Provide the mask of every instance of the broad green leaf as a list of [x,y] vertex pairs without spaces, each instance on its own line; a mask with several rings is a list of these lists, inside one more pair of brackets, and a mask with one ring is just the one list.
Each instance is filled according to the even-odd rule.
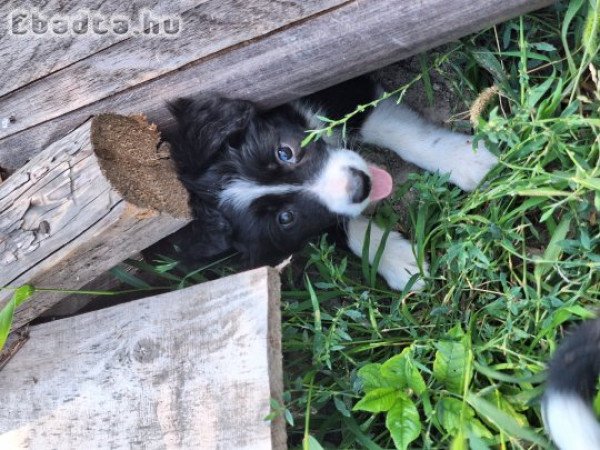
[[377,388],[370,391],[353,407],[353,411],[359,410],[363,411],[374,412],[374,413],[388,411],[394,406],[400,395],[405,395],[401,392],[394,388]]
[[349,410],[345,403],[338,397],[336,397],[338,396],[334,397],[334,404],[336,408],[342,415],[346,417],[350,417],[351,415]]
[[415,405],[406,394],[399,392],[397,400],[393,407],[388,413],[386,419],[386,426],[390,432],[395,444],[398,449],[403,450],[407,449],[410,443],[419,437],[421,429],[421,424],[419,415]]
[[320,443],[311,435],[307,435],[303,440],[303,450],[324,450]]
[[458,393],[462,393],[466,385],[470,383],[472,372],[472,365],[473,355],[465,337],[459,341],[443,341],[439,342],[435,345],[437,350],[434,362],[433,371],[434,377],[450,391]]
[[493,435],[491,432],[481,421],[476,418],[471,418],[468,423],[469,436],[477,436],[478,438],[493,439]]
[[450,450],[467,450],[469,449],[466,437],[462,429],[457,433],[452,441],[450,448]]
[[462,328],[460,323],[457,323],[449,330],[447,334],[449,338],[459,339],[463,338],[465,335],[465,333]]
[[467,421],[474,417],[475,413],[468,405],[463,405],[463,402],[457,399],[449,397],[444,397],[437,403],[436,408],[437,417],[444,430],[450,434],[457,433],[465,427]]
[[469,433],[469,442],[470,450],[490,450],[490,446],[481,438],[475,434],[471,433]]
[[494,393],[486,397],[486,400],[490,402],[514,419],[521,427],[528,427],[529,423],[526,416],[518,412],[515,408],[497,389]]
[[445,397],[438,402],[436,406],[437,417],[444,430],[450,434],[463,433],[466,429],[469,435],[474,435],[480,438],[493,439],[492,433],[475,417],[475,413],[470,406],[457,399],[449,397]]
[[391,358],[381,366],[381,374],[399,388],[409,387],[411,389],[416,393],[420,395],[426,390],[426,385],[424,380],[420,373],[413,363],[412,361],[410,348],[405,348],[400,355],[397,355]]
[[377,388],[388,388],[394,387],[394,383],[390,381],[383,376],[381,372],[381,364],[375,363],[364,365],[359,371],[358,369],[358,375],[362,382],[363,391],[368,392]]
[[523,439],[541,446],[541,448],[549,448],[548,442],[529,428],[521,427],[517,421],[511,416],[483,398],[470,392],[467,396],[467,400],[472,407],[476,410],[479,415],[485,418],[492,423],[502,431],[513,438],[519,439]]

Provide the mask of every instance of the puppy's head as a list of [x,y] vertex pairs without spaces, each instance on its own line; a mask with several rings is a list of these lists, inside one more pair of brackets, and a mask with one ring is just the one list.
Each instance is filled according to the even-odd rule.
[[275,264],[302,247],[307,240],[344,219],[360,214],[370,202],[388,195],[391,189],[391,179],[387,173],[368,164],[357,154],[349,150],[329,145],[320,139],[302,148],[305,130],[311,128],[309,115],[288,105],[262,113],[250,102],[209,96],[200,100],[180,99],[169,106],[178,123],[178,130],[173,139],[173,157],[182,180],[190,192],[198,231],[192,251],[202,258],[209,257],[233,248],[241,252],[251,265]]

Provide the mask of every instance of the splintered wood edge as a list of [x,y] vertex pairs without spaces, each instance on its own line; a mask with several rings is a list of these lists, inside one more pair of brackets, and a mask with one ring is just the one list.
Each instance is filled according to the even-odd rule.
[[[269,377],[271,397],[276,400],[281,405],[283,405],[283,376],[282,353],[281,318],[281,281],[278,271],[271,267],[267,267],[267,288],[269,293],[268,306],[268,339],[269,343],[268,348],[268,355]],[[282,413],[272,420],[271,429],[272,448],[275,450],[286,449],[287,443],[286,422]]]
[[160,133],[155,124],[149,123],[144,115],[125,116],[113,113],[104,113],[93,117],[91,125],[90,140],[101,171],[111,185],[132,207],[132,215],[144,219],[163,213],[178,218],[191,219],[192,215],[189,206],[189,194],[178,178],[176,171],[168,155],[162,150]]

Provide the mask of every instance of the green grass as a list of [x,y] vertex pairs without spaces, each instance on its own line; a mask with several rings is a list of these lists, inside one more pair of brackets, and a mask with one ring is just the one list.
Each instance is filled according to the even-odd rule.
[[[469,195],[448,184],[446,177],[428,174],[414,175],[407,186],[400,187],[393,203],[410,187],[419,197],[412,207],[410,235],[419,258],[429,259],[430,273],[426,289],[416,294],[390,292],[382,280],[374,280],[371,269],[322,241],[312,249],[303,281],[289,284],[283,295],[283,326],[287,407],[295,421],[288,429],[291,446],[310,448],[425,448],[429,449],[542,448],[549,446],[541,429],[539,406],[545,364],[569,322],[592,316],[600,301],[600,235],[597,221],[600,208],[600,161],[599,157],[600,95],[597,73],[600,12],[598,2],[572,1],[514,20],[469,37],[432,56],[419,58],[423,73],[391,94],[397,97],[420,81],[428,93],[429,74],[435,71],[447,79],[467,111],[473,108],[476,139],[482,139],[501,159],[482,187]],[[344,124],[345,119],[329,121],[326,129],[309,132],[307,141]],[[489,95],[487,103],[474,100],[490,86],[496,86],[500,95]],[[389,206],[380,212],[390,220]]]
[[[418,58],[422,72],[413,81],[388,94],[401,99],[404,92],[422,82],[428,98],[432,97],[431,74],[443,76],[462,103],[464,114],[457,114],[456,125],[464,129],[469,112],[475,123],[476,140],[483,139],[501,161],[478,190],[468,194],[449,184],[443,175],[415,174],[406,185],[398,187],[393,199],[379,208],[376,219],[391,227],[398,222],[391,206],[409,189],[418,195],[411,207],[409,235],[419,260],[428,260],[431,271],[422,293],[391,292],[370,266],[321,239],[305,252],[305,266],[296,264],[283,274],[284,288],[282,296],[285,392],[283,405],[273,403],[274,414],[285,414],[291,448],[317,448],[512,449],[544,448],[548,445],[541,427],[539,405],[545,366],[568,324],[591,316],[600,303],[600,142],[600,91],[597,72],[600,18],[600,0],[572,0],[486,30]],[[173,261],[163,261],[157,267],[143,266],[175,289],[233,270],[230,261],[192,273]],[[348,118],[331,118],[327,129],[308,132],[307,141],[344,124]],[[134,288],[147,289],[139,280],[127,280]]]

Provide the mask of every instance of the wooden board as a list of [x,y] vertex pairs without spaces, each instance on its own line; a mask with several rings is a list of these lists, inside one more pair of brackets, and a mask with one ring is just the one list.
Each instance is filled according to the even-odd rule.
[[87,10],[95,14],[101,14],[107,18],[119,16],[127,18],[131,29],[143,28],[143,16],[141,12],[145,9],[152,11],[153,16],[175,17],[209,0],[180,0],[172,2],[161,0],[132,0],[125,2],[118,0],[49,0],[42,2],[38,0],[10,0],[0,3],[0,21],[3,25],[0,29],[0,61],[11,61],[0,73],[0,96],[78,62],[99,51],[106,49],[119,42],[128,39],[128,35],[115,33],[97,34],[88,33],[83,37],[72,36],[68,37],[30,34],[26,37],[11,33],[12,24],[17,12],[27,12],[29,21],[32,13],[36,11],[40,18],[48,19],[69,16],[74,18],[85,17],[82,13]]
[[[92,146],[91,129],[104,119],[98,118],[88,121],[64,138],[51,145],[13,175],[0,186],[0,285],[17,287],[23,284],[33,284],[36,288],[77,289],[125,259],[189,223],[189,218],[177,218],[148,207],[138,207],[124,198],[105,175]],[[15,313],[13,329],[22,326],[69,294],[62,292],[36,292],[32,298],[21,306]],[[9,290],[1,290],[0,295],[0,309],[4,306],[12,294]],[[131,128],[141,142],[146,129]],[[188,195],[180,185],[184,206]],[[147,130],[154,140],[156,132]],[[176,192],[174,188],[170,194],[174,200]]]
[[117,43],[67,67],[29,84],[23,88],[0,98],[0,111],[6,111],[15,119],[4,128],[0,128],[0,139],[64,114],[173,71],[240,43],[255,39],[348,1],[344,0],[305,0],[301,3],[289,2],[275,2],[271,0],[219,1],[206,2],[180,16],[182,31],[177,38],[167,35],[163,37],[130,38]]
[[282,449],[286,447],[285,426],[281,417],[270,423],[264,419],[270,411],[270,398],[281,399],[282,381],[279,299],[279,277],[273,269],[261,268],[183,290],[33,327],[30,331],[30,338],[20,351],[0,372],[0,448],[18,450],[134,448],[139,449]]
[[[95,103],[86,104],[87,94],[65,103],[61,98],[64,89],[54,97],[45,94],[43,104],[24,90],[16,94],[10,102],[0,103],[0,110],[7,111],[19,107],[14,112],[22,117],[23,125],[17,120],[4,131],[4,139],[0,140],[0,165],[13,170],[20,166],[46,143],[63,135],[95,112],[112,110],[127,114],[143,111],[164,130],[171,124],[164,102],[178,96],[193,95],[214,90],[233,97],[241,97],[256,101],[266,107],[274,106],[370,71],[522,13],[551,4],[553,0],[481,0],[474,2],[467,0],[432,0],[416,2],[409,0],[348,0],[275,30],[206,55],[177,69],[139,83],[124,76],[119,79],[129,87],[106,98],[97,93],[88,98]],[[27,114],[36,114],[26,102],[26,98],[35,99],[36,107],[44,111],[43,116],[28,120]],[[125,65],[132,57],[130,53],[115,53],[112,60]],[[155,65],[169,64],[160,59]],[[228,1],[229,8],[240,7]]]

